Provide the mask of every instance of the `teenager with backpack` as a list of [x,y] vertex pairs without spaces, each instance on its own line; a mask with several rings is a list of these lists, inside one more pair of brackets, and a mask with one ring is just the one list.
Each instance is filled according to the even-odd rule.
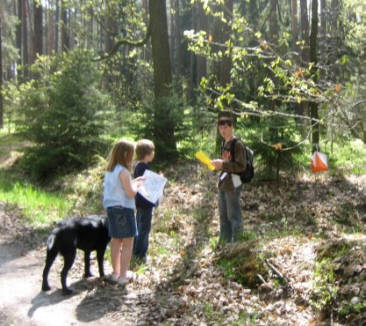
[[217,127],[220,134],[223,139],[221,151],[221,158],[212,160],[212,163],[216,170],[221,170],[218,185],[219,191],[218,198],[220,221],[220,242],[236,242],[242,233],[243,227],[240,203],[240,197],[242,186],[241,173],[246,170],[247,164],[247,158],[245,146],[241,140],[234,136],[233,131],[233,117],[231,111],[221,111],[218,116]]

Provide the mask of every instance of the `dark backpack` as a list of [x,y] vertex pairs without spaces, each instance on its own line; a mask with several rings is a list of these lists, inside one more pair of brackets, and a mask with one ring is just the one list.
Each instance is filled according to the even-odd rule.
[[[247,164],[246,169],[238,174],[239,175],[242,182],[243,183],[249,183],[252,179],[254,175],[254,167],[253,163],[254,157],[254,152],[248,147],[244,145],[246,154]],[[231,161],[235,161],[235,145],[238,140],[240,140],[240,138],[238,138],[234,137],[233,141],[232,141],[230,149],[231,157]],[[224,141],[223,144],[224,146]]]

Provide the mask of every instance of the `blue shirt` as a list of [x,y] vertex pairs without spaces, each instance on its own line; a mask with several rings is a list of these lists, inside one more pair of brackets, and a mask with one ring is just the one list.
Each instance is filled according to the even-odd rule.
[[121,165],[117,164],[112,172],[108,171],[105,172],[104,181],[103,202],[103,206],[106,210],[109,207],[118,206],[122,206],[128,208],[135,209],[135,201],[134,197],[130,198],[127,195],[124,189],[121,181],[119,176],[121,172],[125,171],[125,170],[129,173],[127,169]]

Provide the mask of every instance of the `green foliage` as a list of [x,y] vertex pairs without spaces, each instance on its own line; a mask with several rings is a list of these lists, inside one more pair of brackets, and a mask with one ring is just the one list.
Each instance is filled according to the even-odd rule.
[[339,241],[326,244],[318,250],[318,254],[314,270],[313,289],[313,293],[310,299],[311,305],[319,311],[328,314],[336,301],[339,288],[338,280],[335,273],[335,259],[338,257],[342,257],[347,255],[351,249],[351,245],[344,241]]
[[336,299],[338,288],[335,283],[335,279],[334,270],[331,259],[327,258],[316,263],[315,267],[314,276],[313,289],[314,293],[310,301],[313,306],[318,310],[322,312],[326,312],[331,308],[333,304]]
[[67,216],[72,208],[73,202],[63,194],[59,193],[51,193],[33,185],[25,181],[19,176],[3,170],[0,173],[0,201],[10,203],[22,208],[25,215],[33,225],[52,224],[50,223]]
[[75,168],[84,167],[93,160],[93,156],[100,153],[104,155],[108,144],[103,135],[107,129],[107,120],[113,106],[109,98],[98,90],[100,75],[91,60],[92,54],[86,50],[77,49],[57,57],[40,57],[32,68],[33,74],[39,78],[20,85],[16,98],[18,102],[18,128],[35,146],[27,151],[22,162],[22,167],[33,176],[39,179],[44,179],[57,173],[70,171]]
[[266,178],[279,178],[280,171],[289,172],[294,172],[301,166],[301,162],[299,162],[297,156],[305,150],[304,146],[297,146],[300,136],[299,131],[295,123],[291,124],[279,117],[267,117],[259,120],[243,121],[239,119],[235,133],[241,136],[245,144],[254,150],[255,166],[258,172],[262,173]]
[[133,119],[131,119],[131,128],[134,134],[139,138],[145,138],[152,139],[155,145],[157,160],[166,161],[177,158],[178,154],[176,143],[184,139],[186,140],[190,132],[192,132],[193,116],[191,107],[184,107],[183,99],[176,94],[171,95],[173,96],[161,98],[155,101],[152,97],[146,96],[143,106],[140,111],[133,114]]
[[332,144],[327,143],[324,147],[324,151],[329,152],[329,159],[330,166],[335,168],[333,173],[348,171],[354,174],[361,175],[366,174],[366,144],[359,139],[350,140],[346,139],[340,139]]

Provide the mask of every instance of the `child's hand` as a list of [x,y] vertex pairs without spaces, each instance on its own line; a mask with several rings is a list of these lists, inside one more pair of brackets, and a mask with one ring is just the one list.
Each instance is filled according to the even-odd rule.
[[220,170],[221,169],[223,164],[223,160],[221,159],[215,159],[211,161],[212,165],[214,166],[216,170]]
[[146,179],[147,178],[140,176],[142,177],[138,177],[134,179],[131,181],[135,188],[136,186],[136,189],[139,189],[143,184]]

